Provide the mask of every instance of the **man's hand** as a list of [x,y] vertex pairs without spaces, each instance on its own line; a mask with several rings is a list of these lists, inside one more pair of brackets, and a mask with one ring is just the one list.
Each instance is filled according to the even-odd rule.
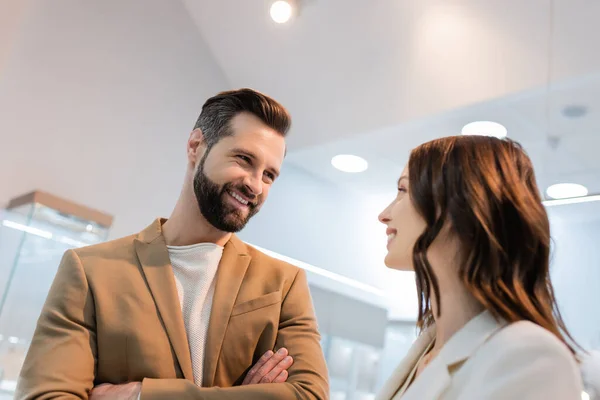
[[[288,350],[282,347],[276,354],[271,351],[266,352],[250,370],[243,381],[242,385],[269,383],[281,383],[286,382],[288,375],[287,370],[293,363],[292,357],[288,355]],[[133,382],[119,385],[103,384],[99,385],[91,391],[89,400],[138,400],[142,387],[142,382]]]
[[92,400],[137,400],[140,394],[142,386],[142,382],[134,382],[120,385],[102,384],[94,387],[90,394],[89,399]]
[[267,383],[281,383],[286,382],[288,375],[287,369],[293,364],[293,358],[288,355],[288,350],[285,348],[281,348],[275,354],[271,351],[267,351],[251,369],[247,374],[242,384],[243,385]]

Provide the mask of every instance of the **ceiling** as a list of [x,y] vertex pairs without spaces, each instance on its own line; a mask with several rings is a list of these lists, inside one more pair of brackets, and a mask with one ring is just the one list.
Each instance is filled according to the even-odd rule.
[[[412,148],[429,139],[458,133],[464,124],[476,120],[493,120],[506,125],[510,136],[523,144],[535,163],[541,188],[562,181],[575,181],[587,185],[590,191],[600,192],[600,161],[596,156],[600,140],[600,52],[591,51],[600,32],[596,17],[600,12],[600,2],[588,0],[511,0],[499,2],[426,0],[413,1],[301,0],[299,15],[288,24],[277,25],[267,17],[270,1],[202,0],[183,0],[231,87],[250,86],[274,96],[289,108],[294,118],[288,161],[314,174],[354,192],[376,196],[394,192],[394,184]],[[331,157],[341,153],[357,154],[367,159],[371,167],[363,174],[343,174],[330,166]],[[567,105],[582,105],[588,108],[588,114],[578,119],[566,118],[561,112]],[[560,138],[556,147],[549,146],[549,136]]]
[[[508,135],[522,144],[534,163],[539,185],[542,190],[552,184],[562,182],[575,182],[583,184],[593,193],[600,193],[600,158],[597,153],[600,146],[600,74],[561,85],[550,92],[533,90],[416,120],[370,133],[297,150],[289,155],[289,161],[348,190],[365,195],[376,196],[396,193],[395,183],[407,160],[410,150],[425,141],[438,137],[457,134],[466,123],[478,120],[489,120],[501,122],[508,129]],[[332,155],[341,154],[357,154],[369,161],[368,171],[357,174],[347,174],[332,168],[330,162]],[[580,118],[567,118],[561,111],[569,104],[583,104],[589,108],[587,114]]]
[[268,10],[271,1],[207,0],[183,0],[198,28],[232,87],[250,86],[274,96],[289,108],[294,118],[294,128],[289,140],[291,150],[360,135],[371,135],[374,131],[443,112],[528,90],[544,88],[548,80],[560,82],[600,71],[600,52],[592,51],[600,34],[596,17],[600,12],[600,3],[592,0],[554,0],[552,8],[550,0],[462,1],[429,0],[413,1],[305,0],[300,2],[300,14],[290,24],[278,25],[269,19]]

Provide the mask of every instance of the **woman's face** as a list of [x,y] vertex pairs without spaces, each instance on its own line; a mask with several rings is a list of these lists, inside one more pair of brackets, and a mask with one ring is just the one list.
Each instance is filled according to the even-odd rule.
[[394,269],[403,270],[413,270],[413,262],[412,258],[414,245],[419,236],[423,233],[426,227],[426,223],[414,206],[409,194],[408,168],[406,167],[402,173],[398,182],[398,190],[396,198],[391,203],[379,216],[379,221],[388,226],[386,231],[388,239],[387,247],[388,251],[385,261],[386,266]]

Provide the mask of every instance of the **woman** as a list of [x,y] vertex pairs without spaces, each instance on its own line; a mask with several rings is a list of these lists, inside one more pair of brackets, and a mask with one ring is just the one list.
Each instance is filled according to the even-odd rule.
[[549,275],[549,254],[550,244],[549,221],[540,197],[531,162],[520,146],[513,141],[480,136],[456,136],[431,141],[413,150],[406,168],[399,179],[397,197],[378,217],[387,226],[388,252],[384,263],[390,268],[415,271],[419,303],[418,325],[421,334],[379,395],[377,399],[428,400],[432,399],[455,400],[506,400],[511,399],[568,400],[581,398],[582,386],[572,341],[558,312]]

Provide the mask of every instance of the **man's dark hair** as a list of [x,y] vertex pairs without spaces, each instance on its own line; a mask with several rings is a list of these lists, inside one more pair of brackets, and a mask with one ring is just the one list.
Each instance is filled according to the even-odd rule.
[[283,136],[287,135],[291,125],[291,118],[287,110],[279,103],[273,99],[252,89],[245,88],[236,90],[222,92],[207,100],[203,106],[201,113],[193,129],[201,129],[207,145],[209,149],[222,139],[233,134],[230,124],[231,120],[238,114],[244,112],[250,113],[257,117],[268,126]]

